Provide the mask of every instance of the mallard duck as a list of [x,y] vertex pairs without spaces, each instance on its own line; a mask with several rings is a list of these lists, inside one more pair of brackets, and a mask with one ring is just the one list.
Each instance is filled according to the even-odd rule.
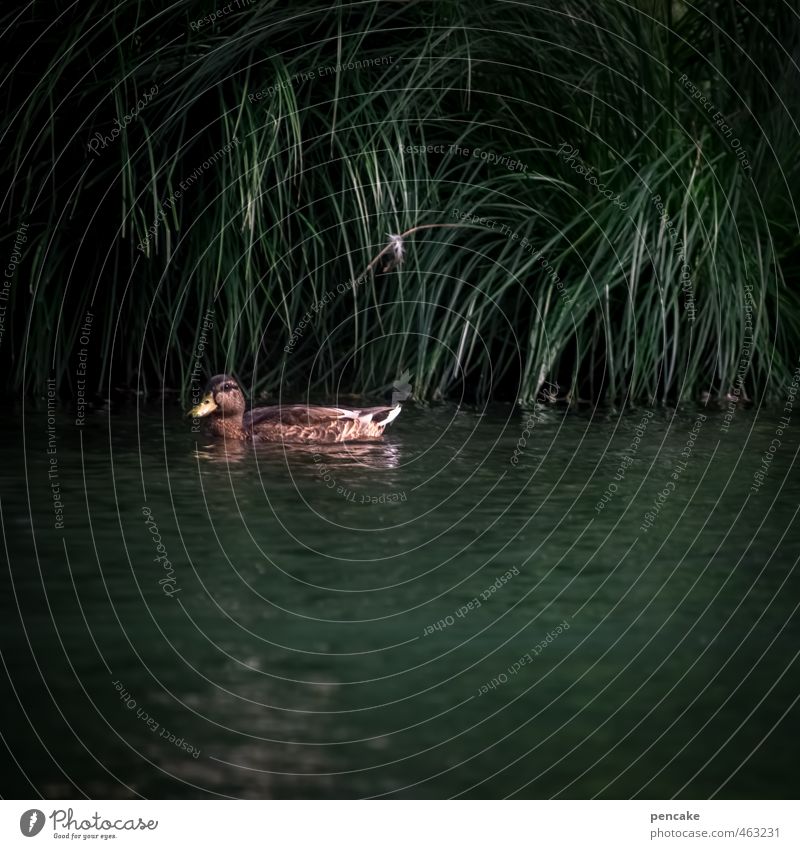
[[234,378],[223,374],[212,377],[200,402],[187,413],[194,417],[210,416],[210,430],[213,435],[230,439],[263,442],[318,443],[338,443],[350,441],[370,441],[382,438],[385,427],[401,413],[401,405],[353,409],[334,407],[295,405],[281,405],[255,408],[247,411],[244,394]]

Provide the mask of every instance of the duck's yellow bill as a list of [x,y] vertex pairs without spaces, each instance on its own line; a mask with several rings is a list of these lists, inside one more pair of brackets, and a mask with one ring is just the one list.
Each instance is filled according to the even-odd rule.
[[208,415],[216,410],[218,406],[213,399],[213,395],[209,392],[202,398],[200,402],[187,413],[188,416],[197,417],[202,417]]

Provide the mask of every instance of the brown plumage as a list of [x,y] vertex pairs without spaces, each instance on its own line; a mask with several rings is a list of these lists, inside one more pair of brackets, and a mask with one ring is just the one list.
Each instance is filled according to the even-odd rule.
[[358,409],[297,405],[284,405],[256,408],[246,412],[244,394],[236,381],[228,375],[217,375],[210,380],[203,398],[188,414],[197,417],[209,416],[209,430],[213,435],[236,440],[250,440],[258,442],[321,443],[339,443],[349,441],[370,441],[382,438],[385,427],[401,412],[400,405]]

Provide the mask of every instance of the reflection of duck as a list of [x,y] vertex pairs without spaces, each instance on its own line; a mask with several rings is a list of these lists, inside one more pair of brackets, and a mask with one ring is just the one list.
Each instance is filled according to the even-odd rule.
[[260,442],[315,443],[338,443],[350,441],[367,441],[381,439],[385,427],[402,411],[400,405],[359,409],[297,405],[284,405],[256,408],[246,412],[244,395],[236,380],[226,375],[218,375],[211,378],[203,398],[188,414],[197,417],[210,416],[210,430],[212,434],[230,439]]
[[[322,464],[342,470],[365,470],[396,469],[400,464],[400,453],[396,445],[382,440],[356,442],[317,444],[262,442],[256,442],[255,447],[260,449],[256,456],[260,464],[268,464],[275,469],[284,466],[286,460],[291,460],[293,472],[298,474],[303,467],[317,471]],[[214,440],[195,448],[194,455],[199,459],[213,463],[222,463],[229,467],[231,463],[251,459],[253,445],[243,440],[230,441]]]

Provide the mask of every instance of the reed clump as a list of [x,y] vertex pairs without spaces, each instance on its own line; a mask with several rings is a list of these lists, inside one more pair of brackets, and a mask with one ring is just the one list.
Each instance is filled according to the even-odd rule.
[[[796,127],[798,19],[783,3],[631,5],[582,1],[531,6],[493,2],[418,4],[368,3],[321,13],[316,7],[259,2],[193,27],[209,13],[206,2],[169,8],[127,0],[113,8],[89,1],[44,32],[32,6],[16,25],[18,63],[4,115],[7,254],[22,223],[27,235],[8,295],[6,334],[0,349],[9,388],[35,394],[49,377],[74,398],[82,325],[94,315],[85,378],[101,397],[122,385],[147,393],[173,388],[187,400],[195,373],[235,372],[258,391],[376,392],[404,370],[414,374],[416,397],[507,398],[530,404],[548,385],[566,400],[676,402],[710,396],[779,397],[798,359],[797,197],[800,144]],[[23,50],[36,34],[36,56]]]

